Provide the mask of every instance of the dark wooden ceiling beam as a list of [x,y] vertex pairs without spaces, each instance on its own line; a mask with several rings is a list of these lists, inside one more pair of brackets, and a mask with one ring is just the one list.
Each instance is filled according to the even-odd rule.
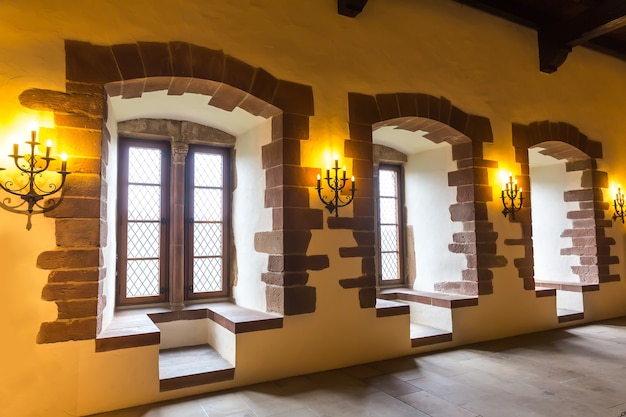
[[368,0],[338,0],[338,13],[342,15],[354,18],[360,13],[361,13],[366,4],[367,4]]
[[572,47],[586,43],[593,39],[620,28],[626,26],[626,3],[622,0],[608,0],[569,20],[542,25],[538,30],[538,39],[540,66],[541,72],[554,73],[565,60]]

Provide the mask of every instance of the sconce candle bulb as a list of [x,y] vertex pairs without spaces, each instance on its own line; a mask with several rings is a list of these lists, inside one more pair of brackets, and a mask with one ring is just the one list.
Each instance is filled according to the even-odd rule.
[[509,172],[508,177],[508,181],[503,185],[501,193],[501,199],[503,206],[502,212],[504,216],[510,215],[510,220],[515,220],[515,213],[521,209],[523,205],[523,193],[522,188],[518,188],[518,184],[516,179],[514,179],[512,173]]
[[[62,167],[58,172],[61,176],[60,184],[49,184],[41,186],[37,181],[38,178],[43,177],[43,173],[48,170],[50,163],[56,159],[50,156],[53,141],[47,140],[46,145],[45,157],[37,155],[36,148],[39,144],[37,140],[37,131],[33,130],[31,134],[31,140],[25,143],[30,146],[30,154],[19,155],[19,147],[17,143],[13,144],[13,154],[8,156],[14,160],[15,166],[19,172],[21,177],[27,177],[23,184],[17,184],[12,180],[0,181],[0,188],[10,194],[18,197],[22,200],[12,205],[10,197],[0,201],[0,207],[15,213],[28,215],[26,229],[30,230],[32,226],[31,219],[32,214],[38,214],[47,212],[57,207],[63,199],[63,193],[58,199],[48,200],[44,205],[44,198],[61,191],[65,183],[66,177],[70,173],[66,171],[66,154],[62,158]],[[6,168],[0,168],[1,172]]]
[[625,217],[624,208],[624,194],[621,190],[621,185],[618,185],[614,200],[614,213],[612,217],[614,221],[619,217],[624,224],[624,215]]
[[351,177],[351,184],[350,195],[344,198],[340,195],[347,182],[346,175],[346,168],[344,165],[342,169],[343,172],[341,178],[339,175],[339,163],[338,158],[335,154],[334,166],[332,169],[334,176],[331,178],[331,168],[327,166],[325,180],[331,192],[330,198],[326,198],[322,193],[321,178],[320,174],[317,175],[317,184],[316,189],[320,199],[330,213],[335,213],[335,217],[338,217],[338,210],[340,207],[344,207],[352,203],[356,189],[354,176]]

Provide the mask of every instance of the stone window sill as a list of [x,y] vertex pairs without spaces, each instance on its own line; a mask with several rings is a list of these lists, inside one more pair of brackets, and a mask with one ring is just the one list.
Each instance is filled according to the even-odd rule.
[[538,287],[564,291],[577,292],[583,292],[598,291],[600,288],[599,284],[583,283],[579,282],[547,281],[535,281],[535,285]]
[[278,315],[247,309],[228,302],[212,303],[190,305],[181,311],[174,311],[161,307],[144,308],[116,311],[112,321],[96,338],[96,352],[99,352],[160,344],[160,331],[156,324],[180,320],[209,319],[235,334],[279,328],[283,327],[283,317]]
[[398,300],[415,302],[445,308],[459,308],[478,305],[478,297],[429,292],[415,290],[404,288],[389,288],[380,290],[379,297],[385,300]]

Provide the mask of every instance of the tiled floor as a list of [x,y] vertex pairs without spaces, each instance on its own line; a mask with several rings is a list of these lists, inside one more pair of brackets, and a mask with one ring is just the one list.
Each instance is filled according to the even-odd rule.
[[400,417],[417,416],[450,417],[481,416],[485,417],[536,416],[565,417],[626,417],[626,317],[594,324],[474,345],[465,348],[392,360],[265,383],[234,390],[102,414],[98,417],[331,417]]

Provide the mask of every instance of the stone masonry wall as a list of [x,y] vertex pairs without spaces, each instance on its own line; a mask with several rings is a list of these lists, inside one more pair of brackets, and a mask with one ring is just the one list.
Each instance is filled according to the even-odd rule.
[[182,42],[142,42],[109,46],[99,46],[77,41],[66,41],[66,92],[37,89],[26,90],[20,96],[21,103],[28,108],[54,112],[56,134],[72,159],[63,204],[47,215],[56,219],[57,248],[40,254],[37,267],[50,270],[48,282],[42,293],[43,298],[57,303],[59,313],[56,321],[41,324],[37,342],[46,343],[95,338],[101,327],[102,310],[108,301],[102,294],[103,279],[112,279],[114,272],[102,269],[102,253],[106,240],[106,181],[110,134],[102,127],[105,120],[105,94],[127,98],[139,97],[144,92],[166,90],[171,95],[180,95],[186,92],[212,96],[208,104],[229,111],[238,107],[254,115],[272,119],[272,142],[262,148],[263,167],[266,171],[266,191],[265,206],[273,209],[273,230],[255,236],[255,249],[270,254],[268,272],[261,277],[267,284],[267,310],[289,315],[315,311],[315,288],[306,285],[309,269],[319,270],[328,267],[328,255],[306,255],[311,229],[323,228],[322,209],[311,209],[308,200],[308,187],[314,186],[317,169],[300,166],[300,142],[309,138],[309,117],[314,114],[313,95],[310,86],[277,79],[261,68],[256,68],[222,52]]

